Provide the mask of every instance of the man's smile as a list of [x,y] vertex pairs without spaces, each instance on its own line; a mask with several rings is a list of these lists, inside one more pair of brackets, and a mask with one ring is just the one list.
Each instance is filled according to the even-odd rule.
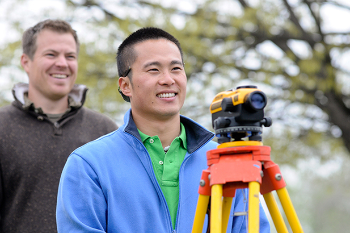
[[64,74],[51,74],[52,77],[59,79],[63,79],[68,78],[68,75]]
[[157,97],[162,98],[169,98],[177,96],[176,95],[176,93],[160,93],[162,94],[158,94]]

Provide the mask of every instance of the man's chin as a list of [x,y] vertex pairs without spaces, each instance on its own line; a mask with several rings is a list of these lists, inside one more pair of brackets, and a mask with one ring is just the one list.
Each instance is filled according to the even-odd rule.
[[63,98],[67,98],[70,91],[59,91],[61,92],[55,91],[57,92],[51,92],[50,96],[49,96],[51,100],[57,101],[62,99]]
[[167,119],[178,116],[180,113],[180,111],[178,110],[166,110],[168,111],[162,110],[164,111],[159,111],[158,116],[161,118]]

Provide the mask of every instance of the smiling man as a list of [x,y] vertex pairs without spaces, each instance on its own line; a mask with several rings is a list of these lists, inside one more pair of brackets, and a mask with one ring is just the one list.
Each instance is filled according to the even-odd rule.
[[73,35],[69,33],[62,33],[47,29],[48,30],[43,30],[36,36],[36,51],[33,55],[29,52],[25,51],[21,58],[21,62],[22,66],[28,75],[29,79],[28,97],[33,103],[42,108],[43,112],[51,114],[57,114],[65,112],[68,107],[68,95],[72,89],[77,78],[78,64],[77,60],[78,56],[78,46]]
[[[206,151],[218,147],[212,140],[213,134],[192,120],[179,114],[185,100],[187,81],[180,44],[172,35],[158,28],[142,28],[125,39],[118,49],[117,57],[120,92],[124,99],[131,104],[131,108],[125,115],[123,125],[116,131],[75,150],[68,159],[61,177],[57,205],[57,217],[58,233],[75,232],[118,232],[159,233],[172,232],[187,233],[191,232],[198,196],[198,187],[202,171],[207,168]],[[228,232],[246,232],[246,216],[236,216],[230,218]],[[234,211],[245,211],[248,205],[244,199],[247,190],[239,190],[236,195],[231,213],[232,217]],[[261,212],[261,232],[269,232],[269,225],[262,209]]]
[[23,54],[21,58],[21,64],[28,76],[29,84],[19,83],[13,89],[15,101],[9,106],[0,108],[0,232],[12,233],[57,232],[55,213],[56,208],[57,192],[61,172],[69,154],[75,149],[84,144],[116,129],[116,124],[107,117],[83,107],[87,90],[85,86],[75,84],[78,68],[78,61],[79,43],[76,33],[67,22],[59,20],[45,20],[26,30],[23,36]]

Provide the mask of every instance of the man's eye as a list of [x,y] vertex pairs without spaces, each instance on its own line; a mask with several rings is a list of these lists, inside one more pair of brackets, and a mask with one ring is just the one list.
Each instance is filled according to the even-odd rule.
[[152,69],[149,69],[150,72],[157,72],[159,70],[155,68]]

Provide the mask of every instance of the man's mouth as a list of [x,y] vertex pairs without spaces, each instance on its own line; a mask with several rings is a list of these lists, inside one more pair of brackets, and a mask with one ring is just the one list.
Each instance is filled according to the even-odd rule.
[[162,94],[158,94],[157,97],[162,98],[168,98],[175,97],[176,93],[160,93]]
[[52,74],[51,76],[58,79],[63,79],[68,78],[68,75],[62,74]]

